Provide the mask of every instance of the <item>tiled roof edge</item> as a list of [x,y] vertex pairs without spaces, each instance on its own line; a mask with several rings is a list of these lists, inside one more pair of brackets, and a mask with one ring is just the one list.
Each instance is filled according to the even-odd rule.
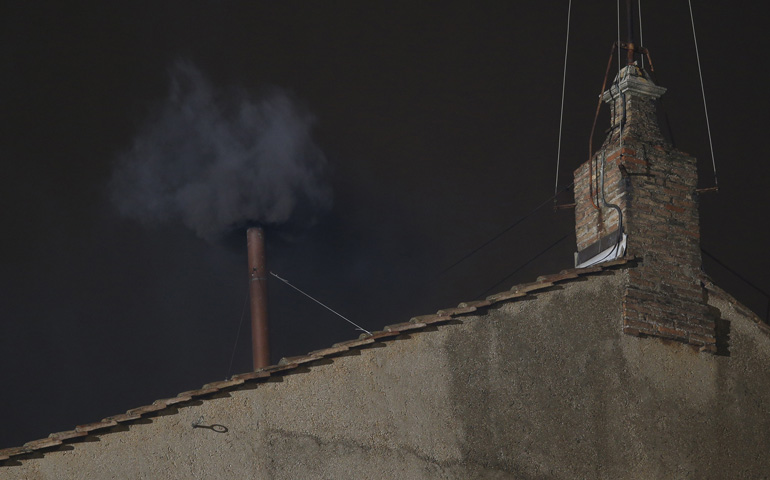
[[[227,380],[209,383],[198,389],[183,392],[172,398],[157,400],[151,404],[131,409],[124,413],[108,417],[100,421],[76,426],[75,430],[53,433],[46,438],[28,442],[19,447],[12,447],[0,450],[0,467],[8,460],[33,453],[44,454],[45,450],[76,441],[83,436],[104,433],[118,424],[156,415],[160,411],[175,405],[182,406],[193,399],[206,398],[218,393],[238,388],[242,384],[262,381],[274,375],[280,375],[301,365],[337,356],[354,349],[364,348],[376,342],[384,342],[402,334],[420,331],[430,326],[444,324],[462,316],[484,313],[490,306],[517,301],[526,298],[532,298],[535,294],[551,288],[555,285],[614,270],[627,268],[635,265],[637,258],[627,257],[585,268],[563,270],[556,274],[540,276],[535,282],[516,285],[509,290],[488,296],[486,299],[460,303],[457,307],[439,310],[436,314],[417,316],[407,322],[384,326],[383,330],[361,335],[358,339],[339,342],[328,348],[312,351],[305,355],[282,358],[277,364],[250,372],[235,375]],[[761,323],[757,316],[752,314]]]
[[715,296],[724,300],[729,304],[739,313],[751,319],[756,325],[760,331],[769,336],[770,336],[770,325],[764,321],[755,313],[736,299],[725,290],[713,283],[709,277],[704,280],[704,286],[709,292],[709,294],[714,294]]

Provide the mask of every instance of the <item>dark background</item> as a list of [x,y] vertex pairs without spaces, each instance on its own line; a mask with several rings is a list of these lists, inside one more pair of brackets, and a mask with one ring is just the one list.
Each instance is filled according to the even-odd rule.
[[[193,63],[218,87],[256,91],[272,85],[289,90],[317,117],[315,139],[327,155],[335,201],[331,213],[293,242],[269,240],[270,268],[370,331],[428,313],[573,266],[573,211],[543,208],[503,236],[448,271],[442,271],[552,196],[554,188],[568,2],[483,2],[240,1],[58,2],[4,2],[0,8],[1,226],[0,316],[0,447],[15,446],[249,370],[248,317],[244,320],[231,368],[230,361],[247,292],[245,249],[205,242],[175,222],[149,228],[117,214],[106,189],[117,156],[128,148],[149,114],[168,94],[168,68],[179,58]],[[766,292],[770,290],[766,135],[768,95],[764,80],[765,21],[758,12],[713,0],[693,2],[720,186],[720,193],[701,196],[702,248]],[[701,187],[713,186],[709,147],[687,1],[643,1],[644,43],[652,52],[659,83],[668,88],[663,104],[677,146],[699,158]],[[575,2],[572,13],[559,186],[569,185],[573,169],[587,159],[588,138],[611,44],[618,34],[615,2]],[[359,331],[271,278],[270,299],[273,362],[358,336]],[[769,300],[708,256],[703,266],[716,282],[764,318]],[[597,130],[608,127],[605,113]]]

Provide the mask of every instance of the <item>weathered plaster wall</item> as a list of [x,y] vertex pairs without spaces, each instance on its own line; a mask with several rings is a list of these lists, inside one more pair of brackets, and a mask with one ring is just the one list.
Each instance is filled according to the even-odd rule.
[[473,334],[457,329],[449,333],[455,379],[452,398],[467,399],[474,388],[480,393],[477,402],[460,401],[454,405],[465,427],[463,454],[483,463],[487,467],[515,473],[514,478],[770,478],[770,337],[723,299],[710,299],[730,324],[730,358],[696,352],[692,347],[665,340],[621,335],[618,279],[601,278],[543,296],[541,301],[508,304],[501,312],[514,324],[506,328],[490,328],[481,321],[467,324]]
[[[711,299],[731,323],[730,358],[696,353],[686,345],[621,335],[621,296],[627,272],[570,283],[531,300],[508,304],[479,317],[468,317],[463,324],[444,326],[311,366],[308,370],[193,404],[66,448],[22,461],[22,465],[0,467],[0,479],[126,478],[242,478],[247,479],[354,478],[766,478],[770,469],[770,375],[770,338],[724,300]],[[202,416],[204,425],[220,424],[228,428],[224,434],[190,425]]]

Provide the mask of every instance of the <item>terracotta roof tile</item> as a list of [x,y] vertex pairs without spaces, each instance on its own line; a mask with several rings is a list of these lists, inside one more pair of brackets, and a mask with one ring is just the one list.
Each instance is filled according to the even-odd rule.
[[485,307],[491,305],[490,301],[486,299],[482,299],[484,300],[479,300],[468,302],[463,302],[458,305],[458,308],[460,308],[475,307],[476,309]]
[[512,287],[511,291],[523,293],[528,293],[552,287],[554,284],[550,282],[546,281],[538,281],[540,282],[535,282],[519,285]]
[[588,267],[580,268],[576,268],[562,271],[562,272],[567,271],[572,271],[580,275],[585,275],[600,272],[604,270],[600,263],[600,265],[596,265]]
[[298,365],[311,362],[322,358],[317,356],[308,354],[309,355],[304,355],[289,357],[284,357],[279,360],[278,365]]
[[140,416],[149,413],[165,409],[167,405],[154,403],[152,404],[143,406],[131,409],[125,412],[130,415],[135,414]]
[[577,278],[580,275],[574,271],[563,271],[557,274],[547,275],[538,277],[537,280],[539,282],[546,281],[544,282],[556,283],[571,279]]
[[21,446],[22,447],[12,447],[0,450],[0,460],[5,460],[13,456],[25,454],[30,452],[31,450],[25,447]]
[[207,394],[216,392],[220,389],[213,387],[201,387],[203,388],[182,392],[178,396],[192,397],[196,397]]
[[451,316],[435,314],[428,315],[424,315],[412,317],[409,322],[422,323],[428,325],[436,323],[446,322],[451,320],[452,318]]
[[76,430],[68,430],[70,431],[65,431],[53,433],[49,435],[50,438],[54,438],[58,439],[62,441],[68,440],[73,438],[77,438],[89,435],[87,432],[83,432]]
[[603,270],[612,269],[610,268],[629,264],[634,262],[638,259],[634,256],[630,256],[628,257],[622,257],[618,259],[602,263],[599,265]]
[[339,346],[326,348],[309,352],[309,355],[312,355],[320,357],[324,357],[348,351],[349,347],[342,345]]
[[98,422],[94,422],[86,424],[76,426],[75,430],[81,432],[91,432],[97,430],[108,428],[114,426],[118,423],[110,417],[108,417]]
[[464,307],[459,307],[439,310],[437,313],[438,315],[447,316],[456,316],[474,312],[478,309],[473,306],[466,306]]
[[28,448],[32,450],[36,450],[50,447],[55,446],[62,444],[62,440],[56,438],[52,438],[50,437],[31,441],[24,444],[24,447]]
[[223,389],[242,384],[244,381],[243,379],[239,379],[231,378],[232,379],[213,382],[204,385],[203,388],[216,388],[220,390]]
[[231,378],[247,381],[261,378],[265,378],[270,377],[270,373],[262,370],[256,370],[258,371],[249,372],[241,374],[235,375]]
[[354,348],[368,344],[374,343],[374,339],[367,337],[356,339],[340,342],[333,344],[333,347],[337,347],[344,346],[350,349]]
[[427,325],[424,323],[419,323],[409,321],[411,322],[406,322],[397,324],[389,325],[384,327],[386,331],[393,332],[402,332],[410,330],[419,329],[423,328]]
[[188,401],[192,399],[192,397],[188,396],[181,395],[176,397],[154,400],[153,404],[163,405],[165,407],[176,404]]
[[362,335],[362,339],[367,338],[373,340],[373,341],[378,340],[383,338],[394,337],[399,335],[399,331],[388,331],[384,330],[382,331],[375,331],[368,335],[366,334]]
[[268,373],[272,375],[274,373],[282,371],[289,370],[297,368],[298,364],[294,363],[290,363],[283,365],[274,365],[266,367],[260,370]]
[[135,420],[141,418],[141,415],[133,413],[122,413],[124,414],[119,414],[107,417],[102,421],[111,421],[119,423]]
[[487,299],[491,304],[522,297],[524,297],[528,294],[526,292],[510,291],[506,291],[508,292],[503,292],[489,296]]

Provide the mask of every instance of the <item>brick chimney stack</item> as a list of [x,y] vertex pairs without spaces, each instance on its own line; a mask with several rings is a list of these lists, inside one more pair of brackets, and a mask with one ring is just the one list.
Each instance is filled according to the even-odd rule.
[[634,63],[624,67],[601,99],[611,108],[611,127],[603,144],[593,157],[575,171],[576,234],[577,242],[576,265],[581,266],[613,259],[625,253],[640,259],[639,266],[629,270],[629,280],[623,301],[623,332],[639,336],[655,336],[687,343],[706,351],[716,352],[715,317],[706,302],[705,291],[702,285],[699,222],[697,196],[697,175],[695,158],[673,148],[663,137],[657,122],[656,100],[667,90],[655,84],[645,70]]

